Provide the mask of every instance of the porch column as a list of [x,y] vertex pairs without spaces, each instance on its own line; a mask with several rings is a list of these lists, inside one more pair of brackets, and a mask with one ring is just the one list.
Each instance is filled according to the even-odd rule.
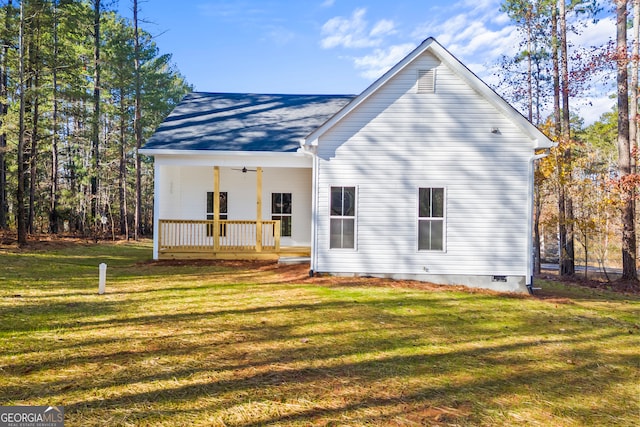
[[214,247],[214,251],[219,251],[220,239],[220,226],[219,222],[220,218],[220,171],[219,166],[214,166],[214,185],[213,204],[214,224],[213,231]]
[[257,183],[256,187],[257,195],[257,201],[256,224],[256,251],[261,253],[262,249],[262,168],[257,166],[256,171]]

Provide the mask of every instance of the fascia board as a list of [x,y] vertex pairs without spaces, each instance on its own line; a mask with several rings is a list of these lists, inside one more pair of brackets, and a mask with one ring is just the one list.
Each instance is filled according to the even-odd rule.
[[280,157],[284,158],[295,157],[304,157],[305,154],[297,151],[293,152],[282,152],[260,151],[228,151],[206,150],[192,150],[170,149],[140,149],[138,153],[150,156],[197,156],[201,157],[224,156],[255,157]]
[[157,149],[159,150],[148,149],[142,154],[153,156],[156,163],[165,165],[201,166],[258,167],[277,167],[310,168],[312,164],[311,157],[307,154],[296,152],[279,153],[269,152],[220,151]]

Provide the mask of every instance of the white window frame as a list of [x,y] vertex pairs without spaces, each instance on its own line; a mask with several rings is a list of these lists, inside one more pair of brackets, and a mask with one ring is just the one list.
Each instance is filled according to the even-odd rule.
[[[276,219],[281,221],[281,237],[292,237],[293,233],[293,214],[292,216],[293,208],[293,193],[289,192],[271,192],[271,216],[272,220],[276,220]],[[288,194],[290,198],[291,211],[288,213],[284,213],[281,209],[281,212],[275,212],[274,196],[279,194],[282,201],[284,194]],[[284,234],[284,221],[281,219],[288,216],[289,220],[289,234]]]
[[[205,220],[213,220],[215,216],[214,215],[214,211],[215,203],[213,199],[214,195],[214,191],[207,191],[206,196],[206,204],[205,208],[206,212]],[[220,205],[221,211],[219,215],[220,220],[228,220],[228,192],[222,190],[219,194],[221,198],[225,197],[226,203]],[[220,224],[220,236],[225,238],[226,234],[226,225]],[[213,228],[210,226],[208,226],[207,231],[207,236],[209,237],[213,236]],[[209,195],[211,195],[211,209],[209,209]],[[224,211],[222,210],[224,207]]]
[[[434,185],[430,186],[419,186],[416,191],[417,196],[416,211],[416,215],[417,219],[416,224],[416,250],[421,253],[428,252],[432,252],[441,253],[446,252],[447,244],[447,205],[448,195],[446,186],[440,185]],[[426,249],[420,248],[420,225],[421,221],[427,221],[431,222],[438,221],[442,221],[442,249]],[[437,189],[441,189],[443,193],[442,217],[424,216],[420,216],[420,191],[427,189],[432,190]]]
[[[328,206],[329,222],[328,226],[329,248],[330,250],[349,251],[353,251],[357,250],[357,232],[358,196],[359,190],[356,185],[330,185],[328,189]],[[332,247],[331,230],[331,225],[333,220],[349,220],[353,220],[353,247],[344,247],[344,233],[341,234],[342,243],[340,247]],[[342,188],[342,205],[341,210],[344,210],[344,188],[354,188],[353,215],[332,215],[332,188]]]

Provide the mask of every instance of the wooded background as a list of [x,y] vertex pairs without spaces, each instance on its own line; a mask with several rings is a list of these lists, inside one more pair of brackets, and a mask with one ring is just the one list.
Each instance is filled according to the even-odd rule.
[[[138,149],[186,93],[193,90],[171,61],[171,54],[160,54],[152,36],[140,27],[138,0],[130,0],[132,15],[124,18],[112,10],[114,5],[96,0],[9,0],[0,5],[0,229],[17,231],[17,241],[23,245],[30,233],[67,233],[100,238],[122,236],[133,238],[152,233],[153,193],[153,169],[150,158],[138,155]],[[562,276],[575,275],[576,262],[623,267],[623,279],[637,281],[638,212],[636,208],[640,180],[636,168],[638,157],[638,29],[640,25],[640,0],[505,0],[501,7],[517,27],[520,38],[519,53],[514,57],[504,57],[500,65],[500,85],[494,88],[559,145],[536,163],[535,212],[536,271],[540,269],[540,260],[558,258]],[[588,126],[572,109],[572,99],[604,81],[615,81],[616,108]],[[604,16],[616,16],[616,32],[605,46],[574,46],[569,41],[571,32],[580,32],[588,20],[596,20]]]
[[69,233],[135,237],[151,233],[153,207],[153,169],[151,159],[138,155],[137,150],[180,100],[191,88],[171,62],[171,55],[160,53],[150,34],[138,27],[138,1],[131,1],[132,16],[122,18],[99,0],[86,1],[68,0],[31,0],[19,2],[6,1],[0,10],[0,171],[0,229],[17,229],[19,242],[24,242],[28,233]]
[[[519,55],[503,58],[499,92],[518,106],[529,119],[558,144],[546,157],[536,163],[534,238],[536,245],[535,271],[540,272],[540,261],[547,257],[557,256],[562,276],[574,276],[577,260],[585,264],[614,265],[623,268],[622,280],[637,281],[637,232],[638,217],[636,209],[640,179],[636,168],[638,157],[638,56],[640,18],[640,0],[569,0],[505,0],[501,7],[517,26],[521,37]],[[608,90],[606,82],[615,82],[615,108],[588,127],[572,109],[573,98],[594,89]],[[569,41],[570,35],[584,30],[586,22],[613,16],[616,21],[616,29],[609,42],[602,46],[574,46]]]

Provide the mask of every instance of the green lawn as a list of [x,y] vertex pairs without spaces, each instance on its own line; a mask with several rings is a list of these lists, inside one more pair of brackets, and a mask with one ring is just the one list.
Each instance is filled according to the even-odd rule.
[[[26,251],[0,248],[0,405],[63,405],[66,426],[143,425],[259,426],[264,425],[404,426],[425,425],[633,426],[640,424],[640,298],[544,282],[546,299],[424,288],[395,283],[389,287],[379,280],[342,280],[307,278],[304,269],[242,264],[174,266],[147,262],[152,252],[148,244],[82,245]],[[98,263],[108,263],[107,294],[98,296]]]

